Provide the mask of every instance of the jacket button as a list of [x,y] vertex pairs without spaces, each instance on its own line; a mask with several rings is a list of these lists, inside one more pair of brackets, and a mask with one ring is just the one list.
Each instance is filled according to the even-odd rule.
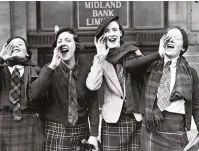
[[120,98],[123,99],[122,95]]

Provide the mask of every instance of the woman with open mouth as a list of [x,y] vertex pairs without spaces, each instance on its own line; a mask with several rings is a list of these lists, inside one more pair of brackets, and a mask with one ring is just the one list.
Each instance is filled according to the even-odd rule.
[[104,93],[104,102],[102,108],[102,119],[101,140],[103,151],[138,151],[140,146],[140,131],[141,127],[142,115],[140,112],[141,93],[142,85],[143,80],[141,74],[142,72],[141,67],[154,61],[159,59],[164,56],[164,52],[160,51],[147,56],[143,56],[140,50],[136,47],[132,45],[126,44],[123,41],[124,31],[119,21],[119,16],[113,16],[115,17],[110,17],[102,21],[102,22],[96,31],[96,36],[94,42],[96,47],[97,53],[94,57],[93,65],[86,81],[86,84],[89,89],[93,91],[97,90],[101,87],[103,87]]
[[30,91],[30,86],[38,76],[40,69],[38,66],[31,61],[31,54],[27,41],[23,37],[17,36],[8,39],[6,44],[5,44],[0,52],[0,151],[43,151],[44,146],[44,142],[43,127],[42,122],[39,117],[40,115],[38,111],[40,103],[38,103],[40,99],[38,96],[38,100],[33,99],[35,93],[36,87],[32,86],[32,91]]
[[187,131],[190,131],[192,114],[195,121],[198,131],[199,129],[199,79],[196,70],[190,66],[186,60],[183,55],[188,49],[189,43],[187,34],[184,29],[178,26],[174,26],[166,31],[165,36],[168,38],[164,40],[160,40],[160,46],[162,45],[165,52],[165,56],[161,59],[151,64],[146,72],[145,77],[146,81],[144,87],[143,100],[145,105],[144,108],[144,115],[143,122],[141,130],[141,151],[145,151],[149,150],[156,151],[183,151],[186,145],[188,144]]
[[[54,50],[54,54],[51,63],[44,66],[38,79],[34,83],[35,86],[37,84],[38,96],[48,90],[48,99],[46,103],[45,110],[45,116],[46,120],[45,127],[45,136],[46,134],[45,149],[47,151],[76,151],[80,150],[82,151],[81,146],[82,140],[88,140],[88,142],[94,146],[97,151],[98,149],[98,145],[97,138],[98,134],[99,116],[99,108],[98,103],[96,97],[96,92],[93,92],[86,88],[86,80],[89,70],[91,66],[91,62],[80,56],[80,52],[82,49],[77,36],[75,32],[72,28],[64,28],[57,31],[56,38],[52,46]],[[46,78],[49,80],[45,83],[43,82]],[[88,118],[90,122],[90,129],[89,127]]]

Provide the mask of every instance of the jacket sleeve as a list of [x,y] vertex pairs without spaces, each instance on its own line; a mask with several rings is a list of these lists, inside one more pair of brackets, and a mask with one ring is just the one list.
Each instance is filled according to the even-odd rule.
[[89,89],[92,91],[98,90],[101,86],[103,78],[103,62],[100,62],[100,57],[96,55],[94,58],[93,64],[90,70],[90,74],[89,72],[87,79],[86,80],[86,85],[88,88]]
[[192,73],[193,79],[193,86],[194,84],[193,91],[193,95],[192,104],[193,102],[192,106],[194,107],[192,107],[193,111],[192,110],[193,114],[193,117],[197,127],[197,130],[199,130],[199,80],[196,70],[195,72],[195,68]]
[[46,66],[44,66],[39,75],[39,76],[34,82],[30,84],[30,91],[31,99],[34,100],[39,98],[44,94],[46,93],[49,87],[52,83],[52,76],[54,72],[55,71]]
[[88,111],[90,123],[90,127],[91,127],[90,131],[90,135],[93,136],[98,136],[99,120],[99,103],[97,97],[97,93],[96,91],[92,91],[91,93],[90,91],[91,95],[88,106]]
[[155,61],[160,60],[158,59],[162,59],[161,58],[159,54],[159,52],[154,52],[156,53],[153,53],[149,55],[139,57],[135,57],[137,56],[127,58],[127,59],[124,64],[124,66],[128,73],[129,72],[130,72],[134,74],[138,74],[142,73],[142,71],[146,69],[148,66],[149,65]]

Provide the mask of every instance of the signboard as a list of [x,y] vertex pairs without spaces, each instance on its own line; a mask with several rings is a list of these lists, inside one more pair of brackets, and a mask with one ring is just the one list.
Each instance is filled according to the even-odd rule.
[[119,15],[120,17],[120,22],[123,27],[129,27],[129,2],[125,1],[81,1],[77,2],[77,4],[78,9],[77,14],[78,28],[81,29],[88,29],[95,28],[99,26],[102,20],[110,16],[114,16]]

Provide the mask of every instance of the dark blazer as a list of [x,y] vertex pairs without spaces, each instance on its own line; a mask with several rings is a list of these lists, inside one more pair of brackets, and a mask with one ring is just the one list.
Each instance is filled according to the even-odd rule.
[[[21,110],[35,110],[36,112],[36,106],[37,106],[36,102],[38,101],[32,99],[32,97],[29,90],[29,85],[37,78],[40,71],[40,68],[37,66],[25,66],[24,69],[24,73],[22,77],[21,94],[21,101],[20,99],[21,106]],[[13,106],[11,102],[8,99],[10,89],[11,75],[10,71],[9,71],[8,67],[3,59],[3,58],[0,57],[0,106],[13,108]]]
[[[40,74],[38,78],[32,85],[33,89],[34,88],[36,87],[36,91],[32,92],[32,95],[36,98],[47,92],[48,92],[48,99],[46,103],[45,104],[45,116],[47,120],[49,120],[57,122],[65,125],[66,126],[71,126],[71,124],[68,120],[68,96],[67,92],[68,87],[68,83],[64,77],[60,75],[58,71],[56,71],[60,68],[56,68],[55,70],[49,69],[48,65],[49,64],[45,65]],[[93,92],[86,88],[86,80],[89,70],[90,70],[91,62],[82,57],[79,57],[78,60],[80,71],[79,76],[75,79],[77,91],[78,113],[78,120],[77,124],[79,123],[83,123],[88,122],[88,116],[90,121],[91,127],[91,135],[96,136],[98,135],[99,115],[99,107],[97,99],[97,95],[95,91]]]

